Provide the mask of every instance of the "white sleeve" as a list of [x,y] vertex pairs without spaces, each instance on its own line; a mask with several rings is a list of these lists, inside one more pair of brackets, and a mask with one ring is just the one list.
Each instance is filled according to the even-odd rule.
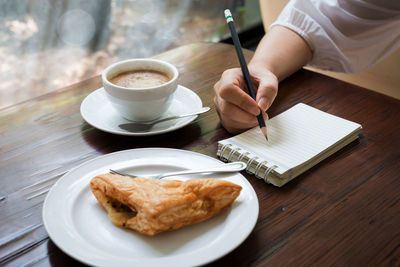
[[386,57],[400,46],[400,0],[291,0],[286,6],[278,18],[270,27],[277,25],[285,26],[298,33],[308,44],[313,52],[313,57],[308,65],[322,69],[340,72],[353,73],[363,71]]

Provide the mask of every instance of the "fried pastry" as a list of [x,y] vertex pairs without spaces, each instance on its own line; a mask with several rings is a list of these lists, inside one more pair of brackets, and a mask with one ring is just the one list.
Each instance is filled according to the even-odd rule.
[[186,181],[168,180],[154,180],[146,178],[134,178],[113,174],[105,174],[94,177],[90,183],[91,190],[98,201],[106,210],[113,223],[118,226],[132,229],[144,234],[152,236],[163,231],[174,230],[185,226],[203,221],[219,213],[233,202],[239,195],[241,190],[241,186],[227,181],[209,178],[205,179],[194,179]]

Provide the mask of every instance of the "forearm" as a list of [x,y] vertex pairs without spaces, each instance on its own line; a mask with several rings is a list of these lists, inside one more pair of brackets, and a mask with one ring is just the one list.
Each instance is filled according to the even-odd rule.
[[270,30],[263,38],[260,42],[252,59],[249,64],[249,68],[267,69],[273,73],[278,79],[280,81],[284,79],[305,65],[312,59],[312,51],[306,42],[298,34],[287,28],[282,26],[273,26]]

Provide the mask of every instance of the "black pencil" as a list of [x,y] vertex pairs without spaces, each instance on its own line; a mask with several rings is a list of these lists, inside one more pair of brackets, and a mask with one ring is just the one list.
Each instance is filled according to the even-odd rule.
[[[233,41],[243,74],[246,83],[249,91],[250,96],[255,100],[256,100],[256,96],[247,66],[242,50],[239,38],[235,29],[233,18],[229,9],[226,9],[224,12],[226,20],[230,30]],[[267,141],[268,141],[266,126],[262,113],[261,111],[260,113],[257,117],[258,123],[261,130]]]

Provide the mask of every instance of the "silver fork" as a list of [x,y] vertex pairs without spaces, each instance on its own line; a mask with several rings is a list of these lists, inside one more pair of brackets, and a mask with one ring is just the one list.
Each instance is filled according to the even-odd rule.
[[[147,178],[156,179],[160,179],[171,176],[176,176],[192,174],[207,173],[217,173],[236,172],[244,170],[247,166],[246,163],[242,162],[231,162],[233,163],[228,163],[221,166],[212,167],[212,168],[193,170],[189,170],[173,172],[164,173],[153,176],[146,176]],[[115,174],[132,177],[133,178],[142,177],[144,176],[137,176],[119,171],[114,170],[110,169],[110,173]]]

